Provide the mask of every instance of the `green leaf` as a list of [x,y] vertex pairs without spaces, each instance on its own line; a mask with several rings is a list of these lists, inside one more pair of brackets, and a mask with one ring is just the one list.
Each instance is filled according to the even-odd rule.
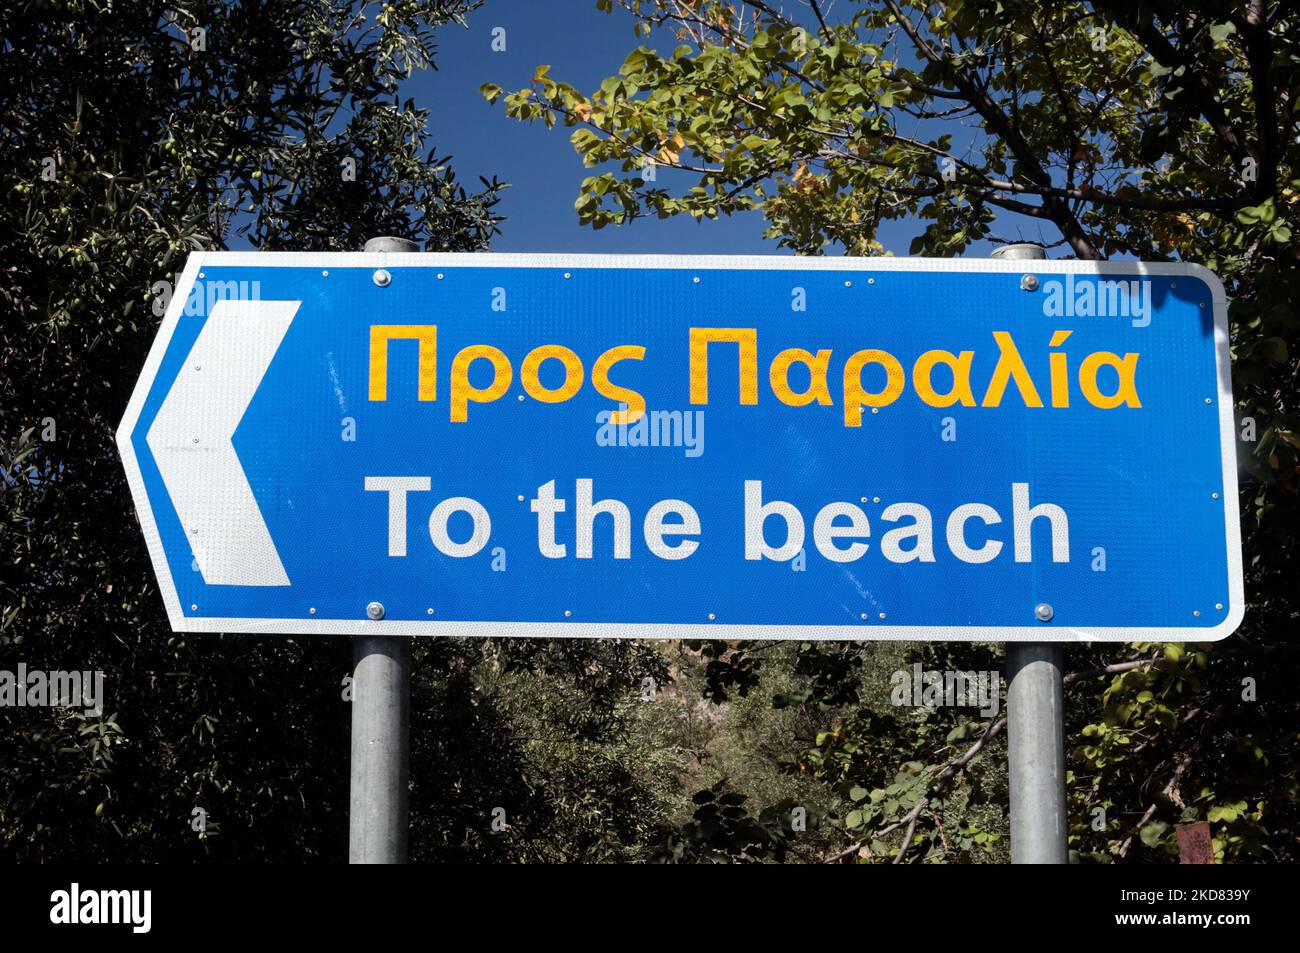
[[1229,36],[1233,35],[1237,32],[1234,24],[1230,22],[1212,24],[1209,29],[1209,33],[1212,40],[1216,46],[1225,44]]
[[1160,821],[1152,821],[1145,825],[1140,832],[1140,838],[1145,845],[1149,847],[1154,848],[1158,846],[1163,838],[1168,827],[1167,823]]

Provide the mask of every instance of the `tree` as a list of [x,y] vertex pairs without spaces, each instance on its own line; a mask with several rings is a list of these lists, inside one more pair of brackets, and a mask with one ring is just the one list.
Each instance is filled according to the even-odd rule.
[[[911,252],[943,257],[959,254],[980,238],[1003,241],[1024,224],[1052,231],[1066,256],[1090,260],[1116,256],[1201,262],[1217,272],[1228,289],[1244,483],[1241,496],[1250,606],[1240,635],[1224,645],[1078,649],[1069,660],[1084,673],[1070,684],[1076,849],[1102,859],[1171,857],[1175,823],[1208,818],[1219,857],[1293,859],[1300,793],[1293,775],[1298,717],[1294,647],[1272,645],[1295,630],[1300,428],[1296,399],[1300,247],[1291,242],[1300,217],[1300,20],[1292,5],[1220,1],[1189,7],[1164,1],[1076,3],[884,0],[837,5],[835,23],[820,0],[809,0],[802,22],[762,0],[622,0],[642,36],[673,30],[680,44],[669,54],[640,45],[589,95],[538,68],[529,86],[510,93],[489,83],[481,92],[516,119],[571,127],[574,150],[594,173],[583,181],[574,207],[594,229],[650,214],[704,219],[750,211],[764,216],[769,237],[801,254],[879,254],[878,229],[887,220],[921,221]],[[878,770],[879,718],[866,710],[810,749],[810,764],[833,762],[854,822],[845,824],[873,858],[938,859],[956,853],[930,807],[1000,725],[987,725],[975,741],[915,727],[890,756],[907,760],[890,794]],[[754,669],[753,646],[722,646],[714,682],[742,684]]]
[[[468,193],[427,144],[425,112],[397,95],[410,71],[431,67],[435,32],[459,23],[476,5],[458,0],[396,0],[380,6],[330,1],[0,4],[0,141],[4,142],[0,348],[0,460],[5,567],[0,579],[0,671],[103,671],[105,710],[0,707],[0,853],[21,860],[341,860],[347,840],[351,639],[173,635],[168,628],[112,438],[187,252],[247,242],[260,249],[355,249],[375,234],[406,234],[433,250],[483,250],[496,230],[498,182]],[[637,703],[643,681],[671,682],[659,651],[629,643],[422,638],[413,647],[410,857],[414,860],[635,860],[649,857],[665,817],[679,802],[671,709]]]
[[186,253],[197,248],[221,249],[241,239],[261,248],[357,249],[364,238],[383,233],[413,234],[434,248],[483,249],[495,229],[496,182],[471,195],[427,148],[423,111],[396,99],[399,81],[431,63],[433,29],[459,21],[472,5],[454,0],[406,0],[367,17],[363,5],[307,0],[273,3],[67,1],[1,4],[0,139],[4,144],[0,348],[0,463],[6,567],[0,589],[0,658],[5,669],[104,671],[107,708],[99,718],[75,709],[3,709],[0,737],[0,846],[16,858],[337,857],[346,838],[346,757],[318,758],[321,742],[345,752],[349,717],[340,684],[349,667],[346,641],[311,643],[218,636],[191,641],[168,630],[112,438]]

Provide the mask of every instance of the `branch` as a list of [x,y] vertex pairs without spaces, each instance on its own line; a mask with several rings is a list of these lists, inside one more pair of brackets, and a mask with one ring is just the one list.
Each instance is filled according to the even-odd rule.
[[1276,111],[1276,97],[1270,77],[1270,70],[1273,53],[1269,27],[1262,0],[1252,0],[1244,22],[1246,28],[1245,43],[1250,72],[1253,98],[1255,103],[1261,167],[1255,183],[1257,194],[1261,196],[1273,195],[1276,190],[1278,171],[1278,148],[1277,135],[1279,127]]
[[1188,96],[1238,163],[1249,154],[1212,91],[1207,88],[1196,71],[1196,64],[1187,61],[1180,52],[1160,31],[1153,20],[1139,20],[1129,29],[1143,44],[1147,51],[1160,65],[1172,69],[1182,66],[1186,69],[1182,80]]
[[1159,660],[1153,657],[1128,662],[1115,664],[1068,674],[1063,677],[1063,684],[1068,685],[1091,678],[1109,674],[1117,674],[1149,666]]
[[[896,0],[885,0],[886,5],[914,45],[930,60],[947,68],[956,84],[993,132],[1001,138],[1023,166],[1029,178],[1041,188],[1051,188],[1051,178],[1018,128],[984,90],[953,64],[950,58],[936,53],[920,35],[914,23],[903,13]],[[1058,197],[1044,194],[1041,213],[1036,217],[1047,217],[1058,227],[1080,260],[1097,260],[1103,258],[1067,204]]]
[[[907,824],[907,831],[904,841],[893,863],[901,863],[914,835],[917,820],[933,798],[937,797],[957,775],[966,768],[974,757],[999,733],[1006,723],[1006,716],[1002,715],[991,723],[974,743],[959,757],[949,762],[929,786],[924,794],[904,818],[880,829],[875,836],[882,837]],[[824,859],[822,863],[837,863],[860,850],[866,843],[860,841],[845,849]]]
[[820,31],[828,42],[833,42],[834,38],[828,26],[820,8],[818,0],[809,0],[810,5],[820,25]]
[[[1196,749],[1192,749],[1182,754],[1176,767],[1170,779],[1162,791],[1165,797],[1171,797],[1183,775],[1192,762]],[[1159,801],[1153,801],[1119,847],[1117,853],[1120,858],[1126,857],[1134,837],[1140,830],[1154,815],[1158,809]]]
[[[1221,707],[1206,721],[1201,724],[1199,736],[1195,743],[1180,754],[1178,762],[1169,780],[1161,791],[1163,797],[1174,802],[1178,807],[1182,807],[1181,799],[1177,792],[1179,782],[1193,762],[1205,740],[1208,732],[1224,717],[1226,709]],[[1118,848],[1118,856],[1122,858],[1126,856],[1132,844],[1133,839],[1158,810],[1160,802],[1158,798],[1152,801],[1136,824]],[[1184,725],[1204,710],[1196,707],[1183,720]]]
[[[914,836],[917,819],[930,803],[1006,725],[1007,716],[1003,714],[989,725],[972,746],[962,755],[948,763],[915,806],[902,818],[877,830],[874,836],[880,838],[906,826],[903,843],[893,863],[900,863]],[[1102,675],[1117,674],[1152,665],[1162,660],[1157,656],[1068,673],[1063,678],[1064,684],[1068,685]],[[1300,651],[1300,644],[1284,643],[1219,654],[1215,659]],[[820,861],[827,864],[839,863],[860,851],[865,845],[866,841],[858,841]],[[1166,796],[1174,789],[1191,762],[1194,748],[1184,756],[1186,760],[1175,771],[1164,790]],[[1158,807],[1154,802],[1135,827],[1134,832],[1148,821]],[[1202,727],[1202,735],[1223,716],[1221,709]]]

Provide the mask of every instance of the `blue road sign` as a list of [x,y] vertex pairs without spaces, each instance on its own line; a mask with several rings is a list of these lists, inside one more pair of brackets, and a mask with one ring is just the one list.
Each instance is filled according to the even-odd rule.
[[738,257],[205,253],[190,257],[119,431],[119,445],[173,628],[185,631],[619,637],[1191,640],[1222,639],[1241,622],[1243,599],[1225,304],[1221,283],[1203,267],[1177,264]]

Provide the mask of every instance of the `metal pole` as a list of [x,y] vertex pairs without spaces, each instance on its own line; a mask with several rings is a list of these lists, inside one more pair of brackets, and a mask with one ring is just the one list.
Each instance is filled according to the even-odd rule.
[[[1068,820],[1066,802],[1063,721],[1063,647],[1058,643],[1007,643],[1005,647],[1007,678],[1007,728],[1012,862],[1016,864],[1068,864]],[[991,256],[1009,260],[1044,260],[1046,251],[1039,245],[1025,243],[1001,246]]]
[[352,714],[349,855],[350,863],[402,864],[407,862],[408,809],[410,642],[400,636],[355,637]]
[[1058,643],[1006,643],[1009,787],[1012,862],[1016,864],[1068,864],[1063,715],[1063,647]]
[[[359,636],[354,639],[354,663],[352,691],[349,852],[350,863],[402,864],[407,862],[408,818],[410,659],[410,643],[406,638],[389,636]],[[405,239],[384,237],[366,241],[365,252],[417,252],[419,246]],[[382,606],[375,602],[367,610],[371,618],[382,618]]]

